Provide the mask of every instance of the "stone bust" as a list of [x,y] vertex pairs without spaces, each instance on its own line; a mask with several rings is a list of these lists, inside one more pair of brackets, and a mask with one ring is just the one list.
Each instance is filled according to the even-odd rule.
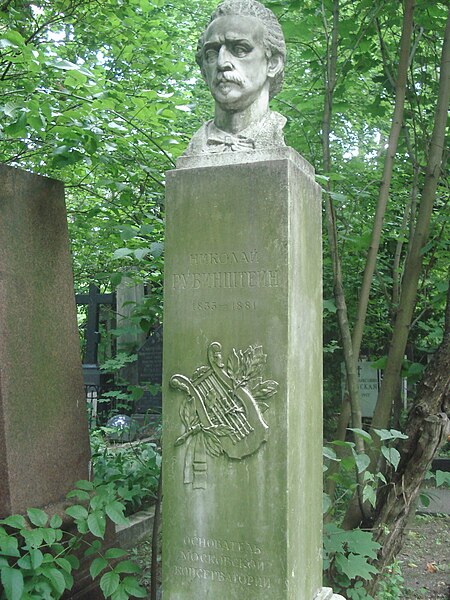
[[213,12],[209,24],[199,39],[196,57],[203,77],[215,101],[215,117],[203,125],[194,135],[184,155],[193,155],[239,151],[250,151],[285,145],[282,130],[286,121],[284,117],[269,109],[269,101],[282,88],[286,51],[285,40],[279,23],[273,12],[255,0],[224,0]]

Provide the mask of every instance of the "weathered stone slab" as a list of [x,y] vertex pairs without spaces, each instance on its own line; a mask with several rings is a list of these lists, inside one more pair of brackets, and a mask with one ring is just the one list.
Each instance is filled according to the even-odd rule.
[[1,165],[0,166],[0,517],[25,511],[28,506],[44,506],[61,501],[77,480],[87,478],[90,455],[86,408],[83,385],[74,293],[63,186],[60,182]]
[[164,392],[163,418],[164,425],[163,600],[312,600],[321,590],[322,439],[321,218],[320,190],[313,180],[312,171],[291,149],[278,149],[271,161],[267,155],[239,153],[244,163],[190,167],[186,158],[183,168],[167,173],[167,226],[165,269]]

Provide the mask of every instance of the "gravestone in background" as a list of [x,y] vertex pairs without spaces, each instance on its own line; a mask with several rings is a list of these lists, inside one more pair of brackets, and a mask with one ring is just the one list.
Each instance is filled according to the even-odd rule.
[[[117,311],[116,315],[117,327],[120,333],[117,337],[117,352],[136,353],[140,347],[145,343],[146,336],[143,330],[133,321],[132,316],[135,309],[143,304],[145,296],[144,284],[140,283],[136,283],[131,277],[124,275],[116,290],[117,298]],[[139,383],[138,370],[137,362],[127,365],[122,368],[120,372],[121,378],[134,385]]]
[[[151,384],[162,385],[162,369],[163,347],[163,342],[162,325],[159,328],[152,332],[138,352],[138,381],[140,385]],[[147,391],[145,391],[143,396],[137,401],[136,408],[136,412],[141,414],[151,410],[156,410],[158,413],[161,409],[161,398],[162,396],[160,391],[154,395]]]
[[0,164],[0,471],[0,518],[12,513],[24,512],[28,507],[43,507],[60,502],[78,479],[87,479],[90,454],[86,409],[81,366],[80,351],[63,186],[60,182]]

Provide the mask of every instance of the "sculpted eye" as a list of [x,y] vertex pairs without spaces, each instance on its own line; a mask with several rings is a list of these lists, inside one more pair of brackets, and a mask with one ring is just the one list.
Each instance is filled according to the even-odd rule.
[[207,62],[213,62],[218,59],[217,58],[218,54],[218,50],[214,48],[211,48],[206,50],[204,55]]
[[251,50],[252,49],[244,45],[239,44],[234,46],[232,50],[234,55],[238,57],[241,57],[247,55]]

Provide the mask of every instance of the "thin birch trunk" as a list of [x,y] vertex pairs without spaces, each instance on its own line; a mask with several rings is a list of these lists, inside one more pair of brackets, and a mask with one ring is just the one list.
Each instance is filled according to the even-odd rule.
[[428,239],[430,221],[440,173],[445,137],[445,131],[450,94],[450,12],[443,45],[438,98],[423,191],[420,204],[415,231],[410,246],[410,251],[406,260],[402,285],[401,296],[382,384],[372,423],[373,428],[386,428],[389,423],[391,408],[406,346],[416,300],[419,278],[421,271],[423,259],[422,251]]
[[378,199],[371,240],[367,256],[363,280],[360,292],[358,308],[353,331],[353,352],[356,358],[359,356],[371,287],[381,236],[385,212],[388,200],[394,162],[403,119],[411,41],[413,26],[413,16],[415,0],[406,0],[404,11],[398,68],[395,86],[395,104],[389,138],[388,147],[386,154],[382,179]]
[[[380,187],[376,212],[370,246],[368,252],[352,338],[352,353],[355,364],[354,370],[356,371],[362,340],[371,286],[376,264],[376,259],[381,237],[381,232],[388,199],[394,161],[401,129],[403,116],[406,90],[407,71],[409,62],[409,50],[411,41],[413,22],[413,13],[415,0],[406,0],[403,21],[399,63],[396,83],[392,78],[386,63],[384,68],[388,77],[395,90],[395,104],[388,144],[388,148],[385,157],[382,183]],[[336,439],[344,440],[346,431],[351,413],[351,393],[344,397],[342,404],[337,426]],[[380,44],[384,62],[386,62],[384,48],[380,33]]]

